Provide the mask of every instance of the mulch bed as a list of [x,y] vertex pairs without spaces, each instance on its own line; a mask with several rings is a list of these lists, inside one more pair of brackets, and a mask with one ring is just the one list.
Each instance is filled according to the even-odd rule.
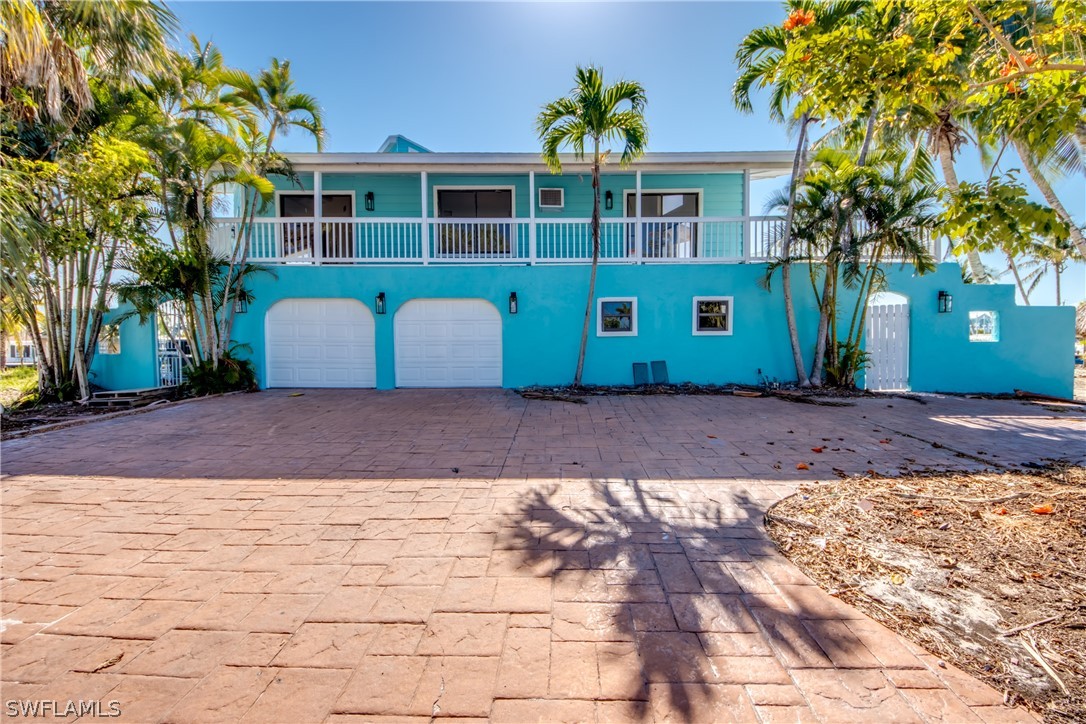
[[117,412],[117,408],[91,407],[74,402],[45,403],[29,408],[12,411],[5,411],[0,418],[0,431],[5,436],[10,433],[34,427],[67,421],[73,419]]
[[534,386],[518,390],[519,394],[526,399],[547,400],[586,404],[588,398],[604,396],[702,395],[728,395],[746,397],[774,397],[800,403],[827,406],[851,406],[849,399],[868,397],[906,397],[923,403],[919,397],[894,393],[878,393],[857,389],[824,388],[800,390],[794,387],[784,386],[765,387],[734,384],[699,384],[687,382],[675,384],[650,384],[634,386],[601,386],[597,385],[573,386]]
[[775,505],[766,515],[767,529],[785,555],[829,592],[947,661],[970,672],[1003,693],[1008,705],[1022,704],[1054,722],[1086,722],[1086,468],[1066,468],[1028,474],[942,474],[905,478],[856,477],[802,487],[799,492]]

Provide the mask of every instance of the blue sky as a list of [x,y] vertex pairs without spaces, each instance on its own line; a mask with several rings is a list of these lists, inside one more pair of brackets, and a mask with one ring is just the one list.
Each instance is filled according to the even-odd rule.
[[[256,73],[273,56],[290,60],[298,88],[317,96],[325,112],[329,151],[374,151],[391,133],[401,133],[435,151],[538,151],[533,125],[539,106],[569,91],[575,64],[599,64],[609,80],[623,77],[641,82],[647,91],[651,151],[789,150],[793,146],[785,128],[770,121],[760,108],[750,117],[734,110],[729,93],[736,74],[733,56],[740,39],[752,28],[784,19],[778,2],[619,3],[333,2],[175,2],[169,4],[179,17],[184,32],[217,43],[229,64]],[[1057,190],[1076,219],[1086,217],[1086,189],[1081,178],[1061,183]],[[1080,266],[1064,274],[1064,293],[1071,302],[1086,298],[1086,267]],[[313,151],[312,141],[298,134],[281,140],[282,151]],[[755,186],[752,209],[759,213],[764,197],[783,183],[784,179]],[[980,176],[980,165],[971,160],[961,168],[962,177]],[[1054,303],[1051,283],[1034,303]],[[1013,167],[1017,160],[1007,154],[1002,166]]]

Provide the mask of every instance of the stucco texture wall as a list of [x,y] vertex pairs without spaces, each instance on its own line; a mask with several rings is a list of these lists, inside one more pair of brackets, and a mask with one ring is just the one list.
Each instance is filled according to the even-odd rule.
[[[374,310],[374,296],[382,291],[386,293],[388,314],[376,315],[377,387],[395,388],[393,322],[397,308],[412,298],[482,298],[496,305],[503,317],[504,387],[566,384],[573,379],[589,274],[589,266],[483,266],[455,267],[434,265],[427,267],[277,267],[276,276],[253,277],[254,304],[236,321],[236,340],[249,345],[259,380],[266,380],[264,326],[267,309],[282,298],[354,298]],[[778,276],[770,292],[761,285],[766,265],[604,265],[600,267],[596,296],[638,298],[638,336],[609,338],[596,337],[594,311],[584,381],[593,384],[631,384],[631,363],[666,359],[672,381],[757,383],[765,379],[789,380],[794,378]],[[909,269],[889,269],[889,288],[910,298],[910,387],[916,391],[975,392],[1009,392],[1018,389],[1069,397],[1072,390],[1073,308],[1016,307],[1011,286],[963,285],[956,263],[941,265],[937,272],[920,278]],[[695,336],[692,332],[692,297],[717,295],[734,297],[733,334],[726,336]],[[818,312],[806,273],[796,273],[794,280],[798,319],[809,365]],[[969,342],[969,311],[998,311],[1001,329],[999,342]],[[939,314],[936,297],[941,289],[954,295],[954,312]],[[510,316],[507,296],[516,291],[520,312]]]

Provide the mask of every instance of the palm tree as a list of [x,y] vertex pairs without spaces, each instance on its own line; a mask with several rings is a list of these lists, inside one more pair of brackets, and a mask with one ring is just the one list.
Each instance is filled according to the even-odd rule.
[[593,304],[600,251],[600,169],[610,152],[601,149],[601,143],[620,140],[624,144],[619,166],[626,167],[643,155],[647,144],[647,128],[644,116],[646,97],[644,89],[638,82],[621,80],[605,87],[601,70],[593,66],[584,67],[578,66],[575,75],[576,83],[569,95],[545,105],[537,118],[537,134],[543,146],[542,158],[552,173],[560,173],[562,169],[559,149],[566,145],[571,146],[577,159],[584,160],[587,145],[591,151],[593,197],[592,230],[592,261],[586,308],[574,381],[575,386],[581,385]]
[[125,87],[134,81],[134,75],[163,68],[168,55],[167,43],[177,24],[176,18],[164,4],[147,0],[40,2],[33,0],[5,0],[0,5],[0,102],[12,117],[33,123],[43,116],[47,122],[76,117],[94,104],[89,84],[90,76]]
[[[270,68],[262,70],[255,79],[246,72],[231,69],[223,72],[222,79],[232,89],[222,97],[222,101],[242,108],[248,115],[248,122],[243,125],[241,136],[248,157],[247,163],[253,174],[265,178],[272,173],[292,175],[289,162],[273,148],[278,134],[287,135],[293,127],[303,130],[315,139],[318,152],[323,150],[326,133],[321,109],[314,96],[296,91],[289,62],[273,58]],[[254,218],[262,198],[255,187],[245,191],[241,213],[242,222],[231,257],[227,279],[234,279],[233,267],[247,264]],[[227,288],[227,297],[231,302],[222,305],[224,338],[228,344],[232,333],[236,305],[232,301],[242,290]],[[243,276],[237,275],[239,285]]]
[[[788,107],[803,89],[795,84],[792,76],[780,72],[790,41],[795,37],[793,29],[810,25],[819,31],[832,30],[847,18],[856,15],[867,3],[863,0],[841,0],[825,3],[808,0],[792,0],[784,6],[790,11],[785,25],[768,25],[752,30],[742,41],[736,55],[739,74],[732,91],[733,103],[740,112],[753,113],[751,93],[756,88],[768,88],[770,93],[770,117],[778,121],[785,121]],[[805,112],[797,119],[798,135],[785,211],[779,266],[781,270],[786,319],[798,384],[803,388],[810,385],[799,337],[795,313],[791,279],[794,230],[794,204],[798,187],[805,175],[807,167],[808,127],[815,119]],[[799,19],[801,25],[794,25],[794,19]]]

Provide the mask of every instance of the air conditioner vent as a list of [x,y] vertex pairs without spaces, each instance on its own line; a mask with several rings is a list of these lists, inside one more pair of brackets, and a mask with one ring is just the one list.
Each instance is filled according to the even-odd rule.
[[539,188],[539,207],[544,208],[559,209],[564,207],[564,189],[560,188]]

